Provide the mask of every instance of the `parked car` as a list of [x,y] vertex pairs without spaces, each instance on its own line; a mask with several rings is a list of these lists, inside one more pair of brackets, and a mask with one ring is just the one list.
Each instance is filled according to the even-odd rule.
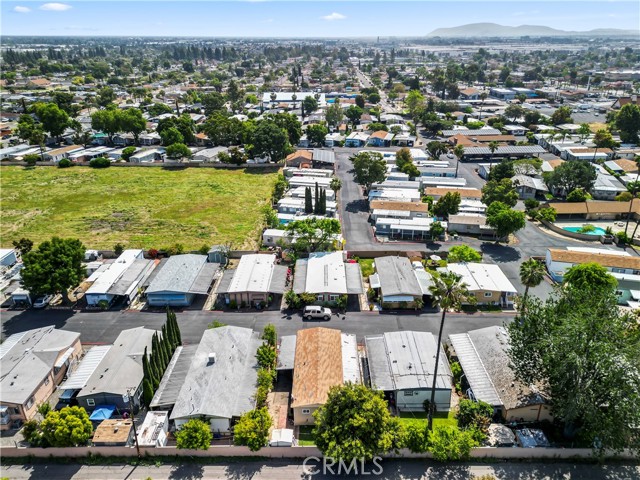
[[45,308],[52,300],[53,299],[53,295],[46,295],[36,299],[33,304],[33,307],[36,308],[40,309],[41,308]]
[[329,320],[332,315],[332,311],[328,308],[317,306],[306,306],[303,312],[303,317],[308,320],[316,318],[316,319],[321,318],[325,320]]

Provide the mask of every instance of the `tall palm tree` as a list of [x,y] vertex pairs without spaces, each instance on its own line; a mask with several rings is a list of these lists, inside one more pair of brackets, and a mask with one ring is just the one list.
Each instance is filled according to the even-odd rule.
[[499,146],[498,142],[494,141],[490,141],[492,142],[489,142],[488,147],[491,153],[490,164],[489,175],[491,175],[491,172],[493,164],[493,155],[497,150]]
[[463,155],[465,150],[463,145],[459,144],[455,146],[453,150],[453,154],[457,157],[455,178],[456,177],[457,179],[458,173],[458,167]]
[[438,336],[431,395],[428,414],[428,429],[431,430],[433,425],[433,416],[435,408],[435,393],[439,359],[443,330],[447,310],[452,308],[457,309],[464,301],[471,302],[475,301],[475,297],[468,291],[467,286],[462,280],[462,277],[452,272],[446,272],[438,276],[433,276],[434,284],[430,288],[434,304],[438,305],[442,312]]
[[488,95],[486,92],[481,92],[479,98],[480,96],[481,103],[480,108],[478,121],[482,121],[482,112],[485,101],[487,99]]
[[541,261],[531,258],[522,263],[519,271],[521,283],[525,286],[525,290],[522,303],[523,309],[526,302],[528,292],[530,287],[536,287],[544,280],[544,276],[546,272],[544,264]]

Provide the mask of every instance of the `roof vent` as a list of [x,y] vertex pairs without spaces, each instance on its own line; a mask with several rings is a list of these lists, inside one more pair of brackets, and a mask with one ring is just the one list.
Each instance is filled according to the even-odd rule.
[[215,363],[216,361],[217,356],[215,352],[213,352],[208,355],[208,363]]

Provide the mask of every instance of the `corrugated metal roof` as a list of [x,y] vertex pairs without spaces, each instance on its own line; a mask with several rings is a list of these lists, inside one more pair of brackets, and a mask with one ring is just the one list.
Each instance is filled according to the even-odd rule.
[[342,351],[343,382],[361,383],[360,359],[359,358],[357,346],[356,335],[353,334],[341,333]]
[[290,335],[281,337],[280,346],[278,354],[278,360],[276,370],[292,370],[294,367],[295,358],[296,340],[296,335]]
[[377,258],[375,261],[376,272],[379,278],[383,297],[384,296],[403,295],[422,296],[422,291],[416,277],[410,262],[408,258],[402,257],[387,256]]
[[333,151],[327,150],[313,149],[313,161],[322,163],[335,164],[336,160],[335,154]]
[[275,264],[276,258],[275,254],[251,254],[242,256],[238,266],[236,269],[228,289],[229,292],[268,292]]
[[190,288],[189,293],[198,294],[206,294],[208,293],[212,283],[219,268],[220,264],[216,263],[205,263]]
[[180,292],[189,293],[201,270],[207,262],[207,255],[185,254],[170,257],[153,279],[147,290],[147,294],[151,293],[166,292]]
[[360,294],[364,293],[364,290],[362,280],[362,276],[360,266],[358,263],[346,263],[345,266],[346,280],[347,290],[347,294]]
[[183,384],[198,346],[196,343],[195,345],[179,346],[176,349],[170,363],[165,372],[150,404],[150,408],[161,408],[173,406],[177,400],[178,394]]
[[[470,129],[461,129],[443,130],[442,133],[443,136],[448,137],[456,135],[474,136],[497,135],[501,134],[500,130],[492,128],[485,128],[481,129],[474,130]],[[465,151],[466,154],[466,148]]]
[[[374,336],[369,336],[365,338],[372,383],[378,389],[384,390],[431,389],[433,381],[433,373],[435,368],[436,340],[430,332],[402,331],[396,331]],[[444,352],[441,348],[438,365],[438,376],[436,382],[436,389],[451,389],[452,383],[452,375]]]
[[111,345],[103,345],[101,346],[95,346],[89,349],[81,361],[76,369],[63,384],[59,386],[60,389],[65,390],[74,390],[84,388],[91,376],[107,353],[111,349]]
[[535,145],[530,146],[500,146],[493,152],[487,147],[469,147],[465,148],[464,155],[491,155],[496,156],[500,155],[521,154],[538,154],[547,152],[541,146]]
[[502,271],[498,265],[493,264],[471,263],[452,263],[445,268],[461,276],[464,283],[466,283],[470,291],[484,290],[488,291],[516,293],[517,290]]
[[155,268],[155,260],[137,259],[124,271],[122,275],[109,289],[107,293],[114,295],[127,295],[133,287],[134,287],[139,283],[143,282],[146,276],[150,275],[153,268]]

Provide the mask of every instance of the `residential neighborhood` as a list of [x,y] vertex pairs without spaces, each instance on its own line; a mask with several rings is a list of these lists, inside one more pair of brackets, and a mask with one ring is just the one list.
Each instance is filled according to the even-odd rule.
[[[288,458],[294,466],[309,458],[347,462],[423,462],[421,476],[439,462],[455,470],[470,461],[487,462],[486,480],[510,477],[490,463],[591,462],[635,469],[618,478],[634,478],[640,446],[640,117],[640,53],[637,28],[565,28],[472,24],[407,35],[379,36],[371,24],[362,36],[304,33],[263,35],[282,20],[264,12],[259,29],[252,12],[245,21],[255,32],[197,34],[200,19],[193,18],[193,31],[178,35],[116,32],[85,37],[3,34],[0,86],[0,317],[0,450],[2,478],[27,478],[14,467],[32,462],[133,461],[218,462],[259,466]],[[39,7],[16,6],[5,13],[20,21],[53,11],[81,15],[81,5],[45,4]],[[316,18],[327,27],[364,21],[338,12]],[[190,464],[169,478],[207,478],[203,470],[189,474]],[[407,6],[378,5],[393,20]],[[236,7],[222,3],[221,18]],[[468,478],[448,471],[441,478]],[[263,7],[244,2],[247,12]],[[206,2],[195,11],[211,12]]]

